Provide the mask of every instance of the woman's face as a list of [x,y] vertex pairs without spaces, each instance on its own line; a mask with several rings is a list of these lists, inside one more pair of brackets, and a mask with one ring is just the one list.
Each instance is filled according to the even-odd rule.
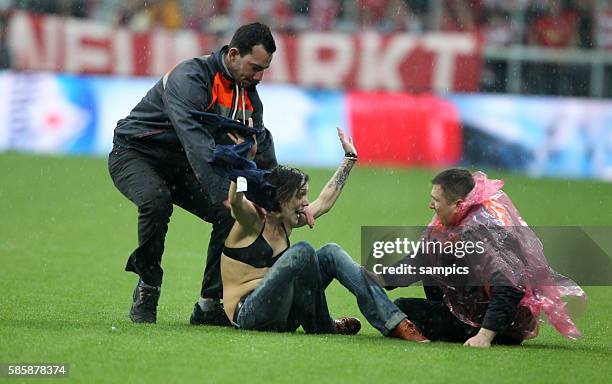
[[282,203],[281,204],[281,214],[284,220],[288,221],[292,226],[296,226],[298,224],[300,217],[304,212],[305,207],[309,204],[307,193],[308,194],[309,185],[310,184],[306,183],[296,191],[290,199]]

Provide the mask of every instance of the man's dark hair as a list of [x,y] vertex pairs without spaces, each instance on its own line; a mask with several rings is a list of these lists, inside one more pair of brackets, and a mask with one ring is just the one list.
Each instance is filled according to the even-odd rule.
[[452,168],[443,171],[436,175],[432,180],[432,185],[440,185],[442,189],[443,195],[449,203],[451,203],[459,199],[465,198],[470,191],[474,188],[475,184],[473,177],[469,170],[462,168]]
[[280,210],[280,203],[287,201],[295,195],[309,180],[309,176],[300,170],[295,168],[279,165],[272,169],[270,174],[267,176],[266,180],[277,187],[276,193],[275,210]]
[[237,48],[240,53],[240,56],[244,56],[251,53],[253,47],[260,44],[263,46],[267,53],[271,54],[276,51],[276,47],[275,42],[269,27],[258,22],[253,23],[241,26],[234,34],[229,44],[229,48]]

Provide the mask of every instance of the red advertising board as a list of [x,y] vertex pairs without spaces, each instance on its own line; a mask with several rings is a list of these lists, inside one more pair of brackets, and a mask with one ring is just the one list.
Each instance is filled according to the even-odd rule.
[[347,96],[347,111],[352,134],[362,162],[379,165],[404,166],[443,166],[459,163],[462,151],[462,132],[458,112],[453,104],[448,101],[433,95],[414,96],[403,93],[350,92]]
[[[266,81],[287,82],[310,87],[423,92],[434,91],[438,92],[477,91],[480,74],[480,45],[477,35],[464,33],[443,33],[382,35],[374,32],[355,34],[305,32],[294,35],[275,34],[277,48],[272,65],[266,76]],[[137,32],[112,25],[81,20],[16,12],[12,15],[7,28],[7,37],[13,64],[16,69],[45,70],[74,73],[159,76],[184,59],[210,52],[223,42],[212,36],[185,30],[175,32],[157,29],[144,32]]]

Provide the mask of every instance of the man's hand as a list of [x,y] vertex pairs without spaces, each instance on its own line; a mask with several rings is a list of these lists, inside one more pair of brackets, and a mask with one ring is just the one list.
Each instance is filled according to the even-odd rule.
[[[245,140],[242,136],[237,133],[232,131],[227,133],[228,137],[236,144],[241,144]],[[248,125],[251,129],[253,126],[253,122],[252,118],[249,118],[248,121]]]
[[[242,143],[246,140],[244,138],[235,132],[228,132],[227,134],[230,139],[237,145]],[[256,137],[257,136],[253,135],[254,144],[251,148],[247,154],[247,158],[252,161],[255,157],[257,152],[257,142]],[[248,118],[248,125],[251,129],[253,126],[253,122],[252,118]]]
[[308,225],[311,229],[314,227],[315,221],[314,217],[310,209],[310,206],[306,206],[303,210],[303,212],[300,212],[298,216],[298,223],[296,227],[301,227],[305,225]]
[[244,138],[237,133],[233,132],[227,132],[227,136],[236,144],[240,144],[244,142]]
[[313,227],[314,229],[315,221],[314,217],[312,214],[308,206],[307,205],[304,209],[304,213],[306,220],[307,225],[312,229]]
[[491,346],[491,342],[497,333],[487,329],[481,328],[477,334],[471,338],[467,340],[464,344],[464,346],[474,347],[481,348],[488,348]]

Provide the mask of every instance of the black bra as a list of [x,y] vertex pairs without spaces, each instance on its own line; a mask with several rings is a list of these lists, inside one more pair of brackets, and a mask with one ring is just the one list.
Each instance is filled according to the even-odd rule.
[[271,267],[278,259],[290,246],[290,241],[283,223],[282,227],[286,237],[287,244],[287,248],[274,257],[272,248],[262,235],[265,228],[265,221],[260,233],[253,243],[246,247],[234,248],[230,248],[224,245],[223,252],[227,257],[247,264],[257,268]]

